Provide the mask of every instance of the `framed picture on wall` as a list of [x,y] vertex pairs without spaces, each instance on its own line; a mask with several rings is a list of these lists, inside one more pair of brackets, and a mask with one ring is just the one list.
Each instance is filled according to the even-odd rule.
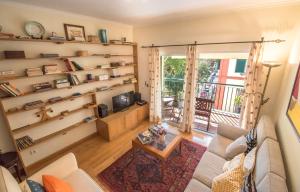
[[67,40],[72,41],[72,40],[77,41],[85,41],[85,31],[84,26],[75,25],[69,24],[64,24],[64,28],[66,37]]
[[295,130],[299,140],[300,142],[300,64],[299,64],[293,88],[290,99],[287,111],[287,116]]

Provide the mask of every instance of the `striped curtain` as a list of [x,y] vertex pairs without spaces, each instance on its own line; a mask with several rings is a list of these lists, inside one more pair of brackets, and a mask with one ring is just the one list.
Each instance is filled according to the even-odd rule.
[[153,122],[157,122],[161,121],[161,69],[160,60],[159,49],[157,48],[150,48],[149,51],[149,58],[150,78],[150,121]]
[[245,81],[245,93],[244,93],[242,109],[241,114],[241,127],[247,130],[251,130],[255,125],[258,117],[257,117],[260,104],[261,104],[261,95],[263,87],[263,66],[261,62],[263,45],[262,43],[253,43],[253,44],[250,51],[246,72]]
[[181,131],[190,133],[192,130],[194,118],[195,108],[195,96],[196,84],[198,80],[198,63],[197,50],[197,46],[193,45],[194,46],[188,46],[186,56],[185,78],[184,83],[184,100],[183,113],[183,117],[180,129],[181,129]]

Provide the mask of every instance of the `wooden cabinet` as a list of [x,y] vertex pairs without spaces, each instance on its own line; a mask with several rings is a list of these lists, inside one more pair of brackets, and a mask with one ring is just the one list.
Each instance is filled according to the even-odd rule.
[[121,112],[114,113],[104,118],[100,119],[97,120],[97,128],[100,135],[107,140],[111,141],[112,140],[116,138],[126,132],[136,128],[139,124],[147,118],[149,113],[149,109],[148,105],[149,104],[141,106],[135,105],[129,108],[128,110]]

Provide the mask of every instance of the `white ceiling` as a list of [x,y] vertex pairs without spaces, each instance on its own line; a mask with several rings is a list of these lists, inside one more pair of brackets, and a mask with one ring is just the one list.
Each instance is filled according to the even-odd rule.
[[269,6],[274,6],[292,4],[300,2],[300,0],[10,0],[12,1],[44,7],[81,14],[94,17],[116,21],[128,24],[138,25],[169,21],[186,17],[200,15],[210,14],[222,11],[237,10],[235,9]]

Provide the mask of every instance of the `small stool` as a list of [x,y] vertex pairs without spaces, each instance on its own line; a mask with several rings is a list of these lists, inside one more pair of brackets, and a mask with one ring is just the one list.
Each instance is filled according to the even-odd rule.
[[21,183],[21,178],[19,169],[18,164],[19,166],[19,160],[18,156],[16,152],[8,152],[6,153],[0,154],[0,165],[6,168],[7,169],[9,169],[14,168],[18,179]]

